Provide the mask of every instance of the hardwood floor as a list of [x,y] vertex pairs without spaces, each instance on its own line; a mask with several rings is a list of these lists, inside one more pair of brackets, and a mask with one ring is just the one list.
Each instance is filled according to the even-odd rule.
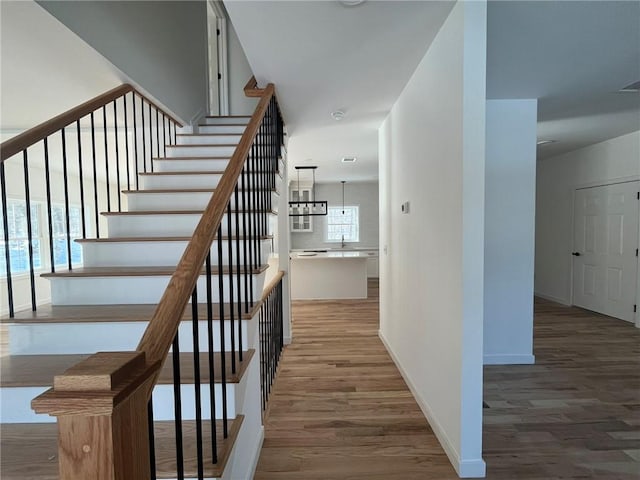
[[[265,423],[265,440],[255,478],[259,480],[300,480],[453,479],[457,477],[447,458],[377,335],[378,325],[377,283],[371,283],[368,301],[335,301],[293,302],[294,342],[284,351]],[[577,309],[536,301],[535,342],[536,366],[485,366],[485,394],[483,455],[487,463],[488,480],[546,480],[565,479],[638,480],[640,476],[640,332],[628,323]]]
[[369,300],[317,301],[293,301],[294,343],[285,349],[271,396],[268,415],[265,421],[265,439],[255,478],[259,480],[403,479],[442,480],[457,479],[455,472],[399,373],[378,337],[378,305],[377,282],[371,282]]
[[484,412],[483,455],[487,464],[488,478],[500,480],[523,479],[580,479],[623,480],[640,479],[640,331],[629,323],[576,308],[570,308],[542,300],[535,300],[534,352],[537,364],[525,366],[489,366],[484,369],[484,398],[489,407]]

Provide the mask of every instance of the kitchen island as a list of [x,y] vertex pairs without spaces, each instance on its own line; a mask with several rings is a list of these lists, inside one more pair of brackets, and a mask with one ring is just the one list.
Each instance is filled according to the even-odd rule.
[[297,252],[291,253],[291,295],[293,300],[330,299],[358,299],[367,298],[367,261],[370,254],[360,251],[330,251],[321,251]]

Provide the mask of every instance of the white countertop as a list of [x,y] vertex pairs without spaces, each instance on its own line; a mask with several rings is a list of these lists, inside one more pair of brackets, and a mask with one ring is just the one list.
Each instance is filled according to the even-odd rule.
[[289,255],[291,259],[308,259],[312,260],[325,259],[356,258],[360,258],[365,259],[376,255],[361,251],[329,251],[325,252],[293,252]]

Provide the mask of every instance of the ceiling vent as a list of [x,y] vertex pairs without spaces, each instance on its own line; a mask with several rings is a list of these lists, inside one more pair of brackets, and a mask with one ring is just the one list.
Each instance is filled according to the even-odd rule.
[[640,81],[637,81],[619,90],[621,92],[633,92],[635,93],[640,92]]
[[356,157],[343,157],[342,159],[342,163],[352,163],[356,162]]

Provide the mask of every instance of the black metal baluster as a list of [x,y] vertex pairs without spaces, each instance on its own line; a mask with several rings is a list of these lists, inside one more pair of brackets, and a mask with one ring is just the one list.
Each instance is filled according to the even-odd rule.
[[145,124],[144,105],[144,100],[141,96],[141,106],[140,111],[141,109],[142,135],[142,146],[143,168],[145,173],[149,170],[147,170],[146,147],[146,128]]
[[[160,157],[160,152],[159,133],[160,133],[159,128],[159,113],[157,108],[155,109],[156,115],[156,157]],[[153,167],[153,161],[152,163],[152,169]]]
[[31,210],[30,187],[28,167],[28,156],[26,148],[23,152],[24,181],[25,189],[25,202],[27,226],[28,250],[30,274],[31,299],[32,311],[36,311],[36,303],[35,280],[33,254],[33,236],[31,218]]
[[216,416],[215,393],[215,379],[214,356],[214,340],[213,317],[213,303],[212,282],[211,259],[211,253],[209,252],[206,258],[205,266],[206,272],[207,315],[208,345],[209,377],[210,379],[209,384],[211,419],[212,453],[212,463],[214,464],[218,462],[217,453],[217,433]]
[[152,394],[149,400],[147,409],[148,421],[149,443],[150,465],[150,476],[151,480],[156,480],[156,466],[155,443],[154,421],[153,404],[153,396]]
[[265,382],[266,376],[266,371],[265,367],[267,361],[265,347],[264,309],[266,304],[262,304],[259,311],[259,333],[260,351],[261,365],[260,363],[261,371],[261,397],[262,409],[265,410],[266,406],[266,386]]
[[182,423],[181,390],[180,365],[179,334],[177,330],[172,347],[173,374],[174,404],[175,430],[176,452],[176,458],[177,474],[178,480],[184,480],[184,457],[183,446]]
[[9,315],[12,319],[14,316],[13,282],[11,271],[10,245],[8,219],[8,211],[6,191],[6,183],[4,162],[0,162],[0,191],[2,199],[3,229],[5,252],[6,275],[9,312]]
[[113,101],[114,121],[115,152],[116,171],[117,187],[117,192],[118,211],[121,212],[122,211],[121,202],[121,195],[120,172],[119,145],[118,144],[118,126],[117,111],[116,100]]
[[76,124],[77,130],[78,157],[79,179],[80,202],[81,212],[81,216],[82,238],[86,239],[85,207],[84,190],[83,164],[82,159],[81,133],[80,122],[78,119]]
[[108,212],[111,212],[110,180],[109,165],[108,148],[107,125],[106,110],[106,106],[103,106],[103,122],[104,144],[105,163],[106,179],[107,207]]
[[242,172],[242,195],[243,199],[242,204],[243,216],[242,214],[243,230],[243,254],[244,268],[243,272],[244,282],[245,312],[249,315],[249,282],[248,269],[250,268],[249,251],[251,246],[250,235],[247,224],[247,220],[250,214],[247,191],[248,191],[248,177],[247,170],[249,161],[247,157]]
[[61,131],[62,141],[62,152],[63,172],[64,192],[65,214],[66,239],[68,262],[68,269],[72,271],[71,244],[70,219],[70,208],[68,182],[68,170],[66,150],[66,137],[65,130],[64,127]]
[[97,174],[97,157],[96,152],[95,129],[94,114],[92,111],[90,115],[91,127],[92,151],[93,179],[94,197],[94,213],[95,219],[96,237],[100,239],[99,218],[99,201],[98,197]]
[[[258,267],[259,246],[257,241],[261,236],[259,218],[259,197],[257,177],[258,175],[257,170],[258,166],[257,154],[258,150],[255,141],[252,147],[252,163],[251,172],[252,180],[251,193],[253,197],[253,229],[251,241],[253,242],[254,255],[250,272],[251,278],[253,278],[253,270]],[[253,290],[252,287],[252,303],[254,299]]]
[[51,273],[55,273],[55,264],[53,230],[52,212],[51,189],[49,158],[48,137],[43,138],[44,151],[45,173],[46,191],[47,211],[50,257],[50,269]]
[[127,189],[131,191],[130,163],[129,140],[128,115],[128,111],[127,107],[126,94],[123,97],[124,122],[125,136],[125,147],[126,167]]
[[152,173],[154,171],[153,158],[153,143],[152,136],[153,132],[152,117],[152,108],[151,103],[148,103],[149,123],[149,153],[150,169]]
[[221,349],[220,353],[221,359],[221,378],[223,421],[223,437],[228,439],[227,397],[226,386],[226,358],[225,323],[224,292],[223,260],[222,257],[223,253],[222,246],[222,228],[220,224],[217,233],[218,272],[219,310],[220,334]]
[[[196,433],[197,469],[198,479],[203,480],[204,474],[202,431],[202,415],[201,392],[200,360],[199,339],[198,297],[197,296],[197,285],[193,291],[191,300],[192,306],[192,320],[193,342],[194,377],[195,399]],[[214,380],[210,378],[210,383]]]
[[227,261],[228,265],[228,274],[227,272],[229,287],[229,299],[230,309],[229,313],[230,329],[231,357],[231,370],[234,375],[236,372],[236,339],[235,330],[234,293],[233,268],[232,238],[231,235],[232,230],[231,219],[232,215],[230,202],[228,202],[226,211],[227,223],[227,251],[228,257]]
[[162,116],[163,136],[163,156],[166,157],[166,116],[163,112]]
[[240,206],[239,201],[239,188],[237,182],[234,190],[235,210],[235,223],[236,265],[237,299],[232,306],[233,310],[237,308],[238,322],[238,341],[239,347],[238,351],[239,357],[239,361],[243,362],[243,345],[242,330],[243,326],[242,321],[242,306],[241,283],[242,278],[241,273],[241,259],[239,219]]
[[133,121],[133,131],[134,149],[135,171],[136,176],[135,181],[136,190],[140,189],[139,188],[139,176],[140,172],[139,165],[138,146],[137,127],[136,102],[135,94],[132,94],[132,99]]

